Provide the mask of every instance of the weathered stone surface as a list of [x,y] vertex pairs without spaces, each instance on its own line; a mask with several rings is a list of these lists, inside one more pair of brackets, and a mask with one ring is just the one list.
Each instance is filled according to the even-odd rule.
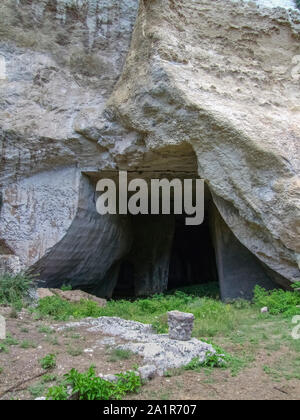
[[0,274],[9,274],[13,275],[19,273],[21,269],[20,260],[18,256],[12,255],[0,255]]
[[110,374],[105,375],[101,374],[99,374],[99,378],[100,377],[105,380],[110,382],[115,383],[118,381],[118,377],[116,375]]
[[75,290],[65,291],[58,289],[38,288],[37,290],[38,298],[41,299],[48,297],[58,296],[65,300],[66,300],[73,303],[77,303],[81,301],[82,300],[91,300],[95,302],[101,307],[102,307],[106,306],[107,302],[105,299],[99,298],[93,295],[92,295],[80,290]]
[[47,297],[52,297],[56,295],[49,289],[47,288],[38,288],[37,291],[37,298],[39,299],[43,299]]
[[[82,170],[90,167],[94,170],[110,165],[109,146],[100,146],[84,129],[89,116],[100,113],[121,72],[130,43],[131,35],[138,8],[138,0],[90,0],[73,4],[68,0],[3,0],[0,5],[0,148],[1,152],[0,179],[1,194],[0,201],[0,242],[20,258],[22,265],[26,268],[38,262],[64,238],[75,219],[75,243],[64,242],[71,255],[66,257],[70,264],[65,267],[64,273],[68,273],[78,257],[74,246],[82,232],[76,225],[80,216],[90,219],[88,212],[79,214],[82,179]],[[103,271],[108,270],[117,258],[112,250],[111,263],[104,255]],[[107,233],[107,241],[111,240],[112,248],[116,248],[110,235],[113,228]],[[58,262],[57,275],[63,269]],[[107,224],[105,220],[101,224],[105,230]],[[83,254],[81,266],[85,265],[85,258]],[[95,227],[90,223],[86,231]],[[57,263],[52,259],[49,264]]]
[[[297,56],[299,44],[299,12],[281,8],[271,9],[259,8],[253,3],[202,0],[187,6],[179,1],[159,1],[142,3],[134,33],[131,47],[122,76],[107,105],[111,114],[117,115],[120,126],[116,132],[119,137],[122,127],[144,135],[145,150],[157,152],[187,143],[191,144],[197,156],[199,175],[207,180],[216,205],[226,223],[240,242],[273,271],[272,279],[287,284],[300,278],[296,255],[300,253],[299,230],[299,188],[300,124]],[[129,157],[128,164],[142,169],[144,163]]]
[[191,339],[192,332],[194,324],[194,320],[195,318],[193,314],[189,313],[185,313],[178,311],[172,311],[168,313],[169,337],[174,340],[187,341]]
[[143,366],[138,368],[138,371],[142,380],[150,380],[154,378],[155,376],[157,371],[157,367],[154,365],[145,365]]
[[[100,217],[95,211],[94,182],[102,176],[104,170],[129,169],[156,175],[197,173],[206,180],[220,214],[238,241],[261,262],[268,277],[285,286],[299,279],[300,237],[300,182],[299,178],[300,134],[299,48],[300,16],[290,0],[279,1],[273,0],[242,1],[238,0],[199,0],[191,2],[179,0],[142,0],[138,8],[138,0],[88,0],[80,6],[71,6],[68,0],[2,0],[0,6],[0,144],[1,153],[0,176],[0,253],[18,256],[22,267],[31,268],[51,287],[59,287],[69,279],[78,287],[103,296],[111,296],[117,282],[121,261],[131,252],[134,233],[127,220],[117,217]],[[146,290],[156,290],[145,264],[137,262],[138,272],[147,281]],[[166,276],[162,274],[160,289],[164,290]],[[161,266],[164,272],[168,261],[165,256]],[[147,260],[141,251],[141,261]]]
[[155,365],[157,374],[162,375],[168,369],[181,367],[189,363],[193,358],[198,357],[201,363],[206,359],[207,353],[215,355],[215,351],[211,345],[200,341],[194,338],[188,341],[183,341],[173,340],[167,334],[158,335],[153,333],[151,325],[144,324],[115,317],[101,317],[97,319],[88,319],[77,322],[68,323],[62,326],[53,326],[59,330],[63,330],[70,327],[75,328],[85,328],[90,332],[99,332],[116,337],[120,337],[128,342],[120,345],[115,348],[129,350],[142,356],[146,365]]
[[77,303],[81,301],[82,300],[91,300],[95,302],[101,307],[102,307],[106,306],[107,302],[105,299],[99,298],[93,295],[91,295],[83,291],[79,290],[63,291],[59,289],[50,289],[52,290],[50,291],[59,296],[63,299],[73,303]]

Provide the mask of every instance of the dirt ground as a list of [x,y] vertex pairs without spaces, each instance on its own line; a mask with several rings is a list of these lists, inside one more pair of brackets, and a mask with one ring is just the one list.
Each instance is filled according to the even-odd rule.
[[[51,332],[48,327],[54,324],[35,320],[26,311],[22,311],[17,319],[8,317],[9,309],[1,307],[0,313],[7,318],[7,329],[9,336],[13,338],[12,344],[7,346],[8,352],[0,351],[0,400],[13,400],[33,399],[41,395],[45,395],[47,388],[56,384],[59,379],[73,367],[82,372],[92,365],[96,366],[97,373],[118,373],[132,368],[143,363],[140,357],[132,355],[126,360],[113,357],[112,349],[109,345],[101,342],[105,337],[101,334],[88,332],[83,328],[70,329]],[[284,356],[284,348],[270,353],[262,350],[256,354],[255,360],[250,367],[244,369],[234,378],[229,370],[215,369],[211,370],[205,369],[199,372],[184,371],[177,375],[169,377],[157,377],[143,387],[139,394],[128,395],[126,400],[173,400],[207,400],[255,399],[272,400],[300,400],[300,380],[294,379],[277,378],[265,372],[264,367],[273,364]],[[41,368],[39,360],[48,354],[56,354],[57,364],[53,370],[47,371]],[[44,383],[42,377],[46,374],[54,375],[52,381]]]
[[178,400],[282,400],[300,400],[300,380],[292,380],[288,381],[284,379],[279,382],[275,381],[263,371],[263,366],[282,356],[282,353],[278,352],[269,357],[262,353],[251,368],[248,368],[240,372],[238,376],[232,377],[230,371],[220,369],[208,370],[198,373],[189,371],[179,376],[175,376],[168,378],[156,378],[144,388],[141,394],[128,397],[128,399],[154,399],[167,400],[171,399]]

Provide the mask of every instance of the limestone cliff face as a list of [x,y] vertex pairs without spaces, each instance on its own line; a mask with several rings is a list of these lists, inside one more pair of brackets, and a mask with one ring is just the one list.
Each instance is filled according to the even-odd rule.
[[98,168],[104,164],[103,150],[94,139],[84,137],[76,132],[74,121],[80,113],[100,111],[108,99],[121,72],[129,48],[132,31],[138,8],[138,0],[91,0],[87,1],[55,0],[5,0],[0,3],[0,66],[2,70],[0,77],[0,148],[1,152],[0,179],[2,198],[0,230],[0,236],[4,254],[4,247],[19,256],[23,266],[27,267],[39,260],[48,250],[61,240],[72,223],[78,210],[80,190],[81,170],[86,167]]
[[297,262],[300,250],[300,203],[299,176],[300,148],[299,29],[300,17],[298,12],[281,9],[258,8],[255,4],[205,0],[196,2],[164,1],[146,1],[142,3],[130,50],[122,76],[108,104],[125,124],[140,133],[144,133],[145,147],[150,150],[157,150],[161,147],[190,143],[197,155],[199,175],[208,181],[215,203],[224,219],[239,240],[264,263],[285,278],[292,280],[300,277]]
[[261,262],[268,275],[282,285],[299,279],[300,247],[300,13],[295,9],[265,7],[267,0],[252,2],[220,0],[140,0],[90,0],[3,0],[0,5],[0,144],[1,151],[0,182],[1,187],[0,254],[11,254],[19,257],[23,267],[34,267],[48,281],[72,277],[81,285],[85,278],[95,288],[112,290],[119,262],[129,251],[135,235],[127,221],[105,220],[94,214],[93,189],[95,177],[101,177],[101,171],[120,168],[144,171],[196,172],[206,180],[220,214],[237,239]]

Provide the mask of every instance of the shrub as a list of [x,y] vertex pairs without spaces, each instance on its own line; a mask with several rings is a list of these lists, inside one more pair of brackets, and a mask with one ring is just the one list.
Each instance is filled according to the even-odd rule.
[[71,316],[78,319],[89,317],[99,317],[102,313],[101,309],[97,303],[93,301],[89,300],[81,300],[80,303],[72,303],[64,300],[57,296],[52,296],[40,300],[35,310],[40,317],[51,317],[57,320],[67,321]]
[[57,377],[56,375],[52,374],[46,374],[42,376],[42,382],[43,384],[56,381]]
[[24,349],[35,348],[37,347],[36,343],[32,342],[34,341],[24,340],[20,345],[20,347]]
[[73,369],[65,376],[66,380],[64,385],[62,385],[50,388],[47,395],[47,399],[60,400],[64,400],[68,399],[67,388],[68,383],[72,388],[74,393],[79,393],[79,400],[111,400],[120,399],[129,392],[137,392],[141,386],[141,381],[139,376],[134,372],[127,372],[123,374],[117,374],[118,382],[114,383],[109,382],[97,376],[96,375],[95,369],[92,365],[85,373],[79,373],[77,370]]
[[49,354],[40,360],[40,364],[42,368],[46,370],[55,368],[56,364],[56,356],[53,354]]
[[296,0],[296,4],[299,9],[300,9],[300,0]]
[[280,289],[269,291],[264,289],[257,285],[254,290],[254,302],[257,306],[262,307],[268,307],[270,315],[274,315],[283,314],[287,316],[292,316],[296,315],[300,313],[300,309],[296,307],[300,305],[300,294],[296,292],[285,291]]
[[70,285],[65,285],[65,284],[61,286],[61,290],[64,291],[72,291],[72,286]]
[[51,387],[48,391],[47,395],[47,399],[50,400],[66,400],[68,399],[68,395],[67,388],[63,385],[59,385],[57,386]]
[[28,390],[30,393],[34,398],[37,398],[42,396],[44,392],[44,385],[40,383],[36,383],[28,388]]
[[14,275],[5,274],[0,276],[0,304],[14,305],[21,309],[23,299],[28,296],[29,289],[34,286],[34,279],[32,276],[22,273]]

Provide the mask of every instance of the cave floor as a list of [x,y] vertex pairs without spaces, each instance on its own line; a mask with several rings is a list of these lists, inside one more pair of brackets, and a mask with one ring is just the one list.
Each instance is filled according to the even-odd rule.
[[[291,322],[280,317],[266,320],[256,313],[257,309],[251,309],[252,312],[240,310],[239,315],[241,319],[238,330],[206,338],[221,346],[229,353],[240,359],[228,370],[203,368],[199,371],[187,371],[179,369],[168,372],[167,376],[155,378],[143,386],[139,394],[130,394],[125,398],[129,400],[186,400],[190,399],[201,400],[255,399],[272,400],[300,400],[300,365],[299,350],[300,340],[289,340],[292,327]],[[103,374],[116,373],[130,369],[134,366],[144,364],[139,356],[132,354],[122,359],[114,353],[113,348],[110,344],[111,338],[98,332],[89,332],[83,327],[51,331],[51,326],[67,324],[46,320],[36,320],[33,315],[24,310],[15,318],[9,318],[10,308],[0,307],[0,313],[7,318],[7,330],[13,339],[6,352],[0,352],[0,366],[3,370],[0,374],[0,400],[21,399],[33,399],[45,394],[49,387],[59,383],[59,379],[73,367],[82,372],[92,365],[96,365],[96,371]],[[57,365],[52,371],[43,371],[38,361],[50,352],[57,356]],[[43,383],[44,374],[53,375],[52,382]],[[24,348],[24,343],[28,344],[29,348]],[[118,343],[123,342],[119,338]]]

